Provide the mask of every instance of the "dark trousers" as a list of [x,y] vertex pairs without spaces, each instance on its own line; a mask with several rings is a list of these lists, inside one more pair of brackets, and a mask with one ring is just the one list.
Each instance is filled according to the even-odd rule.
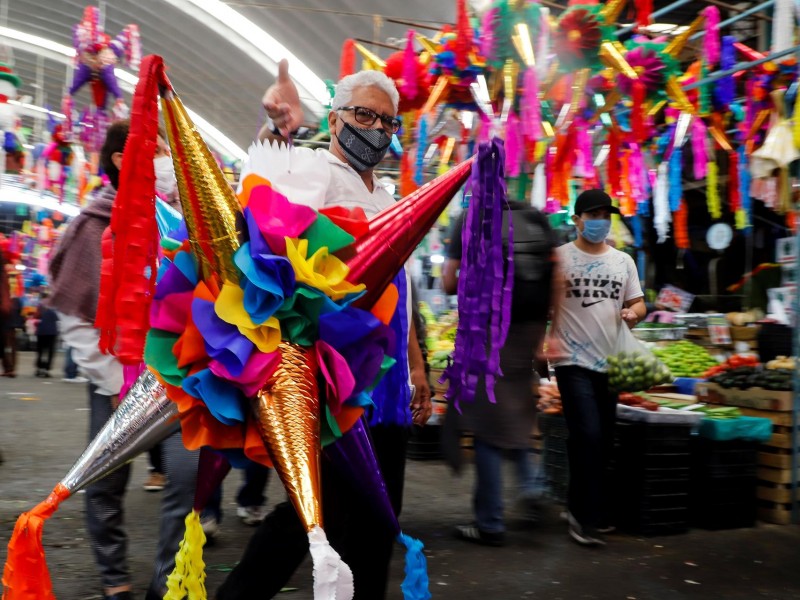
[[37,368],[45,371],[49,371],[52,365],[53,356],[55,348],[56,339],[57,335],[37,335]]
[[607,374],[595,372],[578,366],[563,366],[555,369],[558,386],[562,397],[563,410],[569,434],[567,445],[570,474],[568,493],[568,509],[576,520],[584,527],[601,527],[609,525],[609,485],[608,468],[613,448],[616,406],[616,395],[609,391]]
[[[244,482],[237,495],[237,504],[241,507],[262,507],[266,501],[265,491],[271,469],[253,461],[249,461],[244,470]],[[223,487],[221,483],[212,494],[203,510],[203,516],[213,516],[218,523],[222,521],[222,511],[221,504]]]
[[[374,517],[372,511],[360,494],[347,479],[342,477],[332,465],[323,459],[321,468],[324,527],[332,545],[353,571],[355,590],[354,600],[379,600],[385,597],[395,533]],[[253,598],[253,591],[258,590],[260,598],[272,598],[285,585],[308,553],[309,546],[306,532],[290,502],[278,505],[266,518],[253,535],[240,561],[217,592],[216,600],[244,600]],[[402,506],[406,447],[408,439],[408,429],[400,426],[377,426],[370,429],[374,447],[395,512],[399,516]]]
[[150,465],[152,471],[160,474],[164,474],[163,456],[162,443],[158,443],[148,451]]
[[78,366],[75,362],[72,356],[72,347],[67,346],[65,350],[64,365],[64,377],[68,379],[75,379],[78,375]]
[[8,329],[0,327],[0,355],[2,355],[2,360],[3,372],[9,374],[14,374],[16,369],[17,359],[17,342],[16,340],[17,330],[12,328]]
[[[127,535],[124,528],[124,507],[123,500],[131,469],[130,464],[126,464],[86,488],[86,512],[87,528],[104,589],[130,584],[130,575],[127,557]],[[91,383],[89,387],[90,407],[90,423],[89,440],[92,441],[108,420],[114,410],[111,396],[96,393],[97,387]]]

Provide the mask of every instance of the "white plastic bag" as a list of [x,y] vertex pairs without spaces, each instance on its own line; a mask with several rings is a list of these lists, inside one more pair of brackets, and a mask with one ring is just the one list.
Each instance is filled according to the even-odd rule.
[[614,349],[608,359],[609,388],[619,392],[633,392],[646,391],[652,387],[673,381],[673,377],[667,366],[636,338],[624,321],[621,321]]

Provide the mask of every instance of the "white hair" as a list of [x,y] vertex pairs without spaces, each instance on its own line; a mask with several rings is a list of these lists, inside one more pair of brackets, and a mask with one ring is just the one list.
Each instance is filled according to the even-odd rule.
[[396,114],[399,103],[399,93],[395,85],[394,81],[383,73],[378,71],[364,70],[347,76],[341,79],[336,86],[335,93],[332,102],[332,109],[336,110],[351,103],[353,94],[356,88],[365,87],[376,87],[380,89],[388,95],[393,105]]

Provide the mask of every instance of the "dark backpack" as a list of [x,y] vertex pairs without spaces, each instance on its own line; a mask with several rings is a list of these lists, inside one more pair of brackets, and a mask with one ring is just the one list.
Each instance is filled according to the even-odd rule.
[[511,215],[513,227],[514,263],[514,281],[512,299],[512,321],[516,322],[533,320],[546,321],[549,313],[553,270],[553,253],[555,246],[554,234],[545,215],[533,207],[517,203],[503,213],[504,256],[507,256],[507,231],[508,215]]

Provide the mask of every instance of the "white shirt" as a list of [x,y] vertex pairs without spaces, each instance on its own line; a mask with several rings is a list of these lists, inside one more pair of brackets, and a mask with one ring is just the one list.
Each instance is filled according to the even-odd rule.
[[78,317],[58,312],[63,341],[72,349],[72,357],[75,362],[97,388],[96,393],[111,396],[119,394],[124,380],[122,364],[113,356],[104,354],[99,350],[99,331],[89,322]]
[[605,372],[607,368],[607,358],[613,351],[621,321],[620,312],[626,302],[643,296],[636,266],[630,256],[609,246],[607,251],[600,255],[590,254],[581,250],[573,243],[568,243],[556,249],[560,271],[564,278],[564,297],[556,301],[560,302],[559,318],[553,333],[560,342],[566,358],[555,363],[554,366],[578,366],[598,372]]

